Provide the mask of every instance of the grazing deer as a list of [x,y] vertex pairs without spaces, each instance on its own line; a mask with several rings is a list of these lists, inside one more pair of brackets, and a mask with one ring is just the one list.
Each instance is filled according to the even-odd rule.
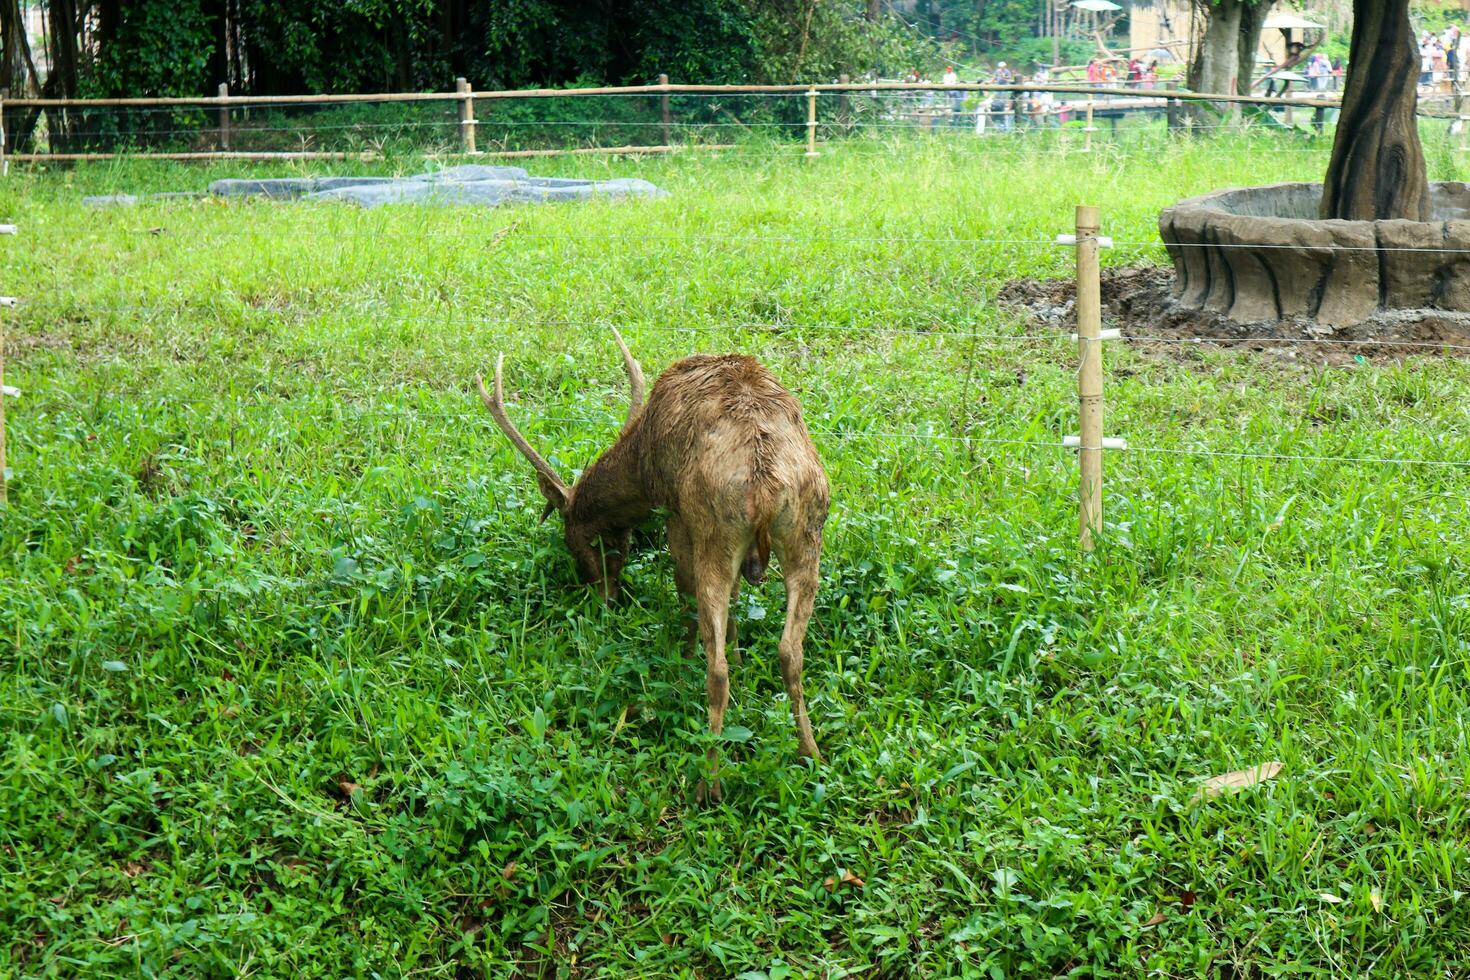
[[[803,642],[817,587],[820,549],[830,499],[825,472],[803,421],[799,403],[755,358],[739,355],[694,355],[673,363],[658,377],[645,405],[642,369],[614,328],[631,391],[628,414],[617,439],[570,488],[512,424],[504,408],[502,353],[496,362],[493,396],[477,374],[478,392],[504,434],[533,467],[546,502],[542,521],[554,511],[563,515],[565,539],[582,581],[597,587],[606,602],[615,600],[633,530],[657,507],[668,511],[668,539],[679,591],[694,598],[698,615],[697,630],[706,652],[709,728],[718,737],[728,701],[727,639],[733,647],[732,599],[737,595],[741,574],[753,585],[762,581],[773,550],[782,565],[788,611],[779,647],[781,674],[792,707],[801,754],[819,760],[802,689]],[[717,750],[710,747],[709,800],[720,799]]]

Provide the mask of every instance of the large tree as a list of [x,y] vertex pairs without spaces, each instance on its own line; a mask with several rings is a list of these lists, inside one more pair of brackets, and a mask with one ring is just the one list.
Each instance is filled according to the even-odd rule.
[[[1224,94],[1249,94],[1253,83],[1255,62],[1264,23],[1276,0],[1194,0],[1196,14],[1203,19],[1204,29],[1195,46],[1194,56],[1188,69],[1187,84],[1191,91]],[[1192,111],[1197,123],[1206,124],[1235,112],[1234,106],[1218,107],[1203,103],[1193,103]]]
[[1354,15],[1346,86],[1320,208],[1321,217],[1354,220],[1397,218],[1423,221],[1429,218],[1430,198],[1424,156],[1417,129],[1417,79],[1421,65],[1408,10],[1409,0],[1354,0]]

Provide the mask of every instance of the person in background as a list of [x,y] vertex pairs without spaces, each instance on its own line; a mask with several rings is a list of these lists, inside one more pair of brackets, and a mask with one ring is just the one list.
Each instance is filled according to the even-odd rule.
[[1140,60],[1136,57],[1130,59],[1127,64],[1127,81],[1130,87],[1139,87],[1143,76],[1143,66]]
[[1088,84],[1095,87],[1099,86],[1102,81],[1102,73],[1101,66],[1097,58],[1093,58],[1088,63],[1086,67],[1086,79]]
[[[964,92],[957,90],[951,90],[946,93],[948,101],[950,114],[950,126],[957,126],[962,125],[963,121],[962,117],[964,97]],[[941,81],[945,85],[951,85],[958,84],[959,80],[954,65],[947,65]]]
[[1426,32],[1421,39],[1419,47],[1421,70],[1418,84],[1422,87],[1430,86],[1432,79],[1433,61],[1432,44],[1431,46],[1432,35]]
[[1436,87],[1447,80],[1447,64],[1445,48],[1439,36],[1433,36],[1430,42],[1433,82]]
[[[1049,126],[1054,127],[1060,125],[1056,109],[1055,99],[1052,93],[1048,91],[1038,91],[1031,93],[1035,101],[1035,111],[1033,115],[1033,124],[1039,126]],[[1039,86],[1045,86],[1049,80],[1048,72],[1044,68],[1035,73],[1034,80]]]
[[1331,67],[1325,54],[1317,52],[1309,59],[1306,72],[1312,89],[1319,92],[1326,91],[1330,79]]
[[1156,88],[1158,81],[1158,64],[1157,60],[1151,60],[1144,71],[1143,80],[1143,87],[1146,89],[1152,89]]
[[1341,88],[1342,80],[1345,73],[1345,66],[1341,56],[1336,56],[1332,61],[1332,88],[1334,91]]
[[[1287,46],[1287,53],[1282,62],[1273,67],[1269,74],[1265,93],[1265,97],[1271,97],[1277,94],[1278,87],[1283,97],[1289,90],[1290,81],[1286,80],[1279,80],[1274,76],[1280,72],[1292,71],[1302,61],[1308,48],[1300,41],[1290,41]],[[1320,41],[1313,43],[1314,48]]]
[[1459,83],[1459,52],[1461,33],[1457,26],[1450,26],[1445,30],[1442,42],[1449,80],[1452,88]]
[[[1017,96],[1013,93],[1002,92],[996,94],[1000,114],[997,118],[997,127],[1004,131],[1010,131],[1013,127],[1016,111],[1016,100]],[[993,80],[996,85],[1015,85],[1015,76],[1013,72],[1005,61],[999,61],[997,65]]]

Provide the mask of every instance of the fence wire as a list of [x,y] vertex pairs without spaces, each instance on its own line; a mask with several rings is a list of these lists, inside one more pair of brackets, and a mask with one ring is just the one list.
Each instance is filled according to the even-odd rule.
[[[1410,467],[1436,467],[1460,470],[1470,468],[1470,459],[1278,452],[1263,450],[1218,450],[1195,446],[1179,447],[1136,445],[1129,439],[1125,448],[1110,448],[1105,451],[1219,459]],[[903,430],[890,428],[836,427],[808,424],[808,430],[814,437],[846,440],[863,439],[975,446],[988,446],[1076,452],[1093,447],[1081,447],[1058,440],[1023,439],[937,432],[926,426]],[[493,432],[496,425],[487,412],[427,410],[414,405],[377,406],[368,408],[333,404],[330,415],[345,422],[369,417],[398,422],[432,419],[444,423],[468,424]],[[511,405],[516,425],[531,432],[550,426],[572,425],[607,430],[620,429],[624,420],[621,414],[608,413],[600,416],[524,411]],[[188,408],[227,409],[245,415],[248,409],[268,407],[282,400],[232,401],[217,399],[168,399],[142,407],[174,410]],[[109,404],[97,398],[86,405],[70,404],[65,407],[79,416],[105,413]],[[461,396],[468,400],[475,396],[467,391]],[[434,391],[436,398],[447,393]],[[113,407],[124,403],[114,400]]]
[[[1038,84],[1009,90],[950,89],[932,83],[899,89],[683,92],[675,90],[601,91],[524,94],[425,93],[409,97],[384,96],[337,103],[316,101],[198,103],[164,106],[81,103],[60,107],[7,102],[3,113],[9,152],[104,153],[141,157],[151,152],[299,152],[388,152],[388,148],[468,147],[467,136],[476,134],[481,144],[511,149],[596,148],[604,136],[621,145],[637,134],[662,133],[662,145],[688,142],[702,132],[791,133],[797,146],[813,121],[826,133],[961,131],[987,121],[989,133],[1017,138],[1027,131],[1064,132],[1090,143],[1185,131],[1199,134],[1240,129],[1310,132],[1277,120],[1276,116],[1310,115],[1317,132],[1338,107],[1304,99],[1291,103],[1237,105],[1238,97],[1203,100],[1162,88]],[[812,91],[820,98],[815,116],[808,116],[806,101]],[[1278,152],[1316,152],[1310,147],[1281,147]],[[458,118],[468,105],[473,119]]]

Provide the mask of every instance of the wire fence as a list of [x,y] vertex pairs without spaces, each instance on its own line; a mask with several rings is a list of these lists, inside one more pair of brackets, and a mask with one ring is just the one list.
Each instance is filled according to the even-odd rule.
[[217,96],[186,99],[11,100],[3,104],[4,150],[11,160],[25,162],[155,156],[190,159],[271,157],[377,158],[434,152],[488,156],[540,151],[648,151],[719,146],[755,139],[815,149],[815,142],[913,133],[1022,138],[1049,133],[1066,134],[1090,149],[1093,142],[1170,134],[1268,130],[1308,137],[1325,133],[1335,117],[1339,101],[1327,92],[1284,97],[1213,96],[1156,88],[1101,87],[1078,83],[1018,85],[899,83],[877,81],[796,86],[636,86],[619,88],[436,93],[282,97]]
[[[969,430],[981,422],[927,421],[909,428],[818,418],[810,426],[816,439],[866,440],[1089,453],[1105,449],[1177,457],[1354,466],[1432,467],[1459,470],[1470,467],[1470,458],[1456,458],[1447,446],[1444,456],[1284,451],[1275,446],[1139,445],[1129,440],[1099,439],[1097,445],[1082,445],[1083,437],[1019,438]],[[433,326],[452,325],[479,329],[545,327],[605,332],[608,321],[530,315],[470,316],[453,312],[402,312],[376,305],[321,304],[309,307],[242,302],[218,295],[202,302],[176,297],[146,296],[136,301],[96,303],[58,291],[32,298],[23,316],[156,319],[212,317],[260,317],[279,321],[342,320],[356,317]],[[982,346],[1031,351],[1039,345],[1080,342],[1076,333],[994,330],[993,320],[1004,313],[995,297],[989,295],[964,319],[936,316],[929,322],[898,326],[859,322],[788,320],[719,320],[715,322],[661,322],[648,318],[623,318],[618,325],[632,337],[643,331],[727,335],[745,332],[775,335],[884,336],[962,345],[971,351]],[[511,233],[532,240],[774,246],[841,242],[922,248],[959,245],[993,249],[1053,249],[1073,245],[1084,236],[1033,237],[925,236],[821,234],[783,235],[720,234],[701,231],[635,235],[520,232],[512,222],[495,229],[476,229],[475,236],[493,238]],[[1119,331],[1117,339],[1131,343],[1267,347],[1300,346],[1319,350],[1372,348],[1387,351],[1470,353],[1470,343],[1385,337],[1211,335]],[[331,410],[343,416],[438,420],[444,424],[489,425],[484,413],[425,408],[419,402],[471,397],[468,391],[436,389],[420,392],[410,403],[336,406]],[[263,392],[257,399],[166,399],[164,407],[245,414],[278,404],[279,399]],[[528,426],[577,426],[614,431],[622,422],[618,415],[528,412]],[[105,396],[82,402],[58,392],[30,398],[26,410],[44,413],[60,410],[96,416],[108,407]],[[1371,248],[1326,243],[1309,247],[1330,251],[1384,251],[1462,253],[1470,248],[1415,246]],[[1301,252],[1301,244],[1177,243],[1184,248],[1292,248]],[[383,242],[386,230],[323,228],[321,233],[337,238],[359,236]],[[1159,241],[1107,241],[1114,248],[1158,251]],[[1104,338],[1084,335],[1079,350]],[[153,235],[157,229],[129,228],[129,233]],[[406,239],[422,239],[425,232],[408,232]],[[467,234],[449,229],[450,238]],[[1078,290],[1084,286],[1079,267]]]
[[[1230,450],[1196,446],[1139,445],[1128,439],[1125,445],[1107,447],[1130,453],[1263,461],[1470,469],[1470,445],[1465,459],[1384,456],[1367,454],[1296,453],[1255,449]],[[833,439],[941,443],[963,446],[998,446],[1021,449],[1079,451],[1075,440],[1009,438],[966,432],[938,431],[932,423],[906,428],[871,428],[859,420],[841,427],[808,420],[808,431],[819,441]],[[213,415],[250,415],[253,411],[278,407],[282,399],[170,398],[151,404],[144,398],[128,401],[117,396],[97,397],[82,401],[63,391],[51,397],[41,396],[47,408],[35,410],[43,414],[61,412],[105,424],[118,408],[179,410],[202,409]],[[396,423],[430,421],[441,426],[467,425],[493,433],[496,424],[484,410],[447,411],[423,408],[419,401],[388,404],[331,403],[326,412],[334,418],[346,422],[369,418]],[[528,432],[574,427],[614,435],[625,420],[620,411],[611,410],[601,415],[573,414],[512,407],[516,424]],[[422,393],[436,400],[452,396],[469,402],[476,398],[471,390],[433,390]]]

